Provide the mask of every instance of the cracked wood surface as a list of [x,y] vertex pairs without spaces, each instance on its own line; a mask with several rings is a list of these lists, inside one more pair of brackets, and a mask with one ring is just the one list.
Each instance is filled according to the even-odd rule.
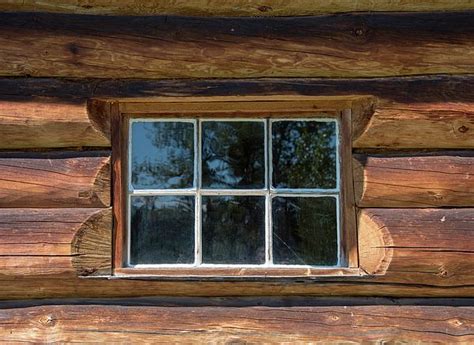
[[169,0],[151,0],[140,2],[129,0],[45,0],[40,2],[32,0],[11,0],[0,4],[0,10],[16,12],[22,11],[33,12],[55,12],[64,13],[118,15],[170,15],[193,16],[306,16],[337,13],[356,12],[389,12],[394,11],[398,12],[405,11],[415,12],[432,11],[451,11],[474,10],[474,4],[469,0],[433,0],[429,1],[407,0],[380,0],[376,1],[370,0],[328,0],[324,1],[302,0],[287,1],[283,0],[267,0],[263,2],[255,0],[188,0],[184,2]]
[[474,209],[364,209],[359,216],[359,251],[361,267],[370,275],[359,277],[344,276],[338,277],[316,277],[312,279],[227,279],[223,278],[205,279],[155,279],[148,277],[119,278],[115,277],[77,278],[78,275],[103,274],[110,273],[111,248],[109,243],[111,234],[110,211],[90,209],[22,210],[0,210],[1,218],[8,220],[2,223],[5,236],[0,237],[2,254],[0,261],[0,299],[72,297],[121,297],[170,295],[181,296],[289,296],[306,295],[438,297],[467,297],[474,294],[474,267],[473,263]]
[[110,273],[111,259],[111,238],[112,226],[110,209],[84,208],[38,209],[26,208],[0,208],[0,280],[9,276],[18,278],[31,276],[54,275],[60,276],[66,274],[76,276],[94,274],[105,274]]
[[0,310],[0,337],[6,342],[72,342],[79,339],[83,342],[132,342],[227,343],[254,343],[309,342],[338,343],[344,342],[381,343],[393,342],[402,343],[469,343],[474,342],[474,307],[426,306],[393,306],[375,305],[371,306],[289,307],[267,307],[263,306],[247,307],[168,307],[146,306],[94,305],[63,305],[5,308]]
[[465,208],[453,209],[378,209],[372,208],[360,210],[358,225],[360,267],[370,274],[379,275],[379,281],[406,284],[410,282],[423,285],[435,282],[440,285],[465,286],[474,286],[474,209]]
[[474,152],[452,152],[420,155],[416,154],[394,155],[366,155],[358,154],[354,155],[353,169],[354,173],[354,184],[356,196],[356,204],[360,207],[417,207],[474,206]]
[[111,189],[110,152],[55,152],[51,153],[30,153],[0,154],[0,208],[29,208],[106,207],[110,206],[110,199]]
[[474,27],[470,11],[415,14],[364,14],[295,18],[243,18],[135,17],[126,19],[122,17],[19,13],[0,13],[0,76],[64,77],[69,78],[232,78],[287,77],[362,78],[419,75],[474,73]]

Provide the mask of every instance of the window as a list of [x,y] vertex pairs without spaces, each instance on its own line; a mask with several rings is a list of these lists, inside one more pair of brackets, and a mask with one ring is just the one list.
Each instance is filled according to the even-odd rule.
[[350,242],[347,235],[348,227],[343,183],[343,152],[345,123],[341,116],[342,112],[318,111],[312,106],[305,110],[288,108],[275,110],[274,103],[264,112],[256,106],[253,115],[252,104],[242,104],[247,110],[239,109],[239,102],[226,102],[214,111],[213,104],[199,104],[194,111],[186,109],[170,111],[161,104],[145,111],[140,107],[133,112],[126,111],[120,113],[121,169],[126,171],[120,178],[122,182],[117,190],[121,193],[121,232],[118,243],[116,266],[116,274],[142,274],[164,276],[309,276],[332,272],[343,273],[354,266],[346,252]]

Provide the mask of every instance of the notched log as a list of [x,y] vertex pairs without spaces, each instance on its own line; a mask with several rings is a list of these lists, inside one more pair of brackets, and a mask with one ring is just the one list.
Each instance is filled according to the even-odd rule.
[[110,141],[103,132],[95,128],[87,114],[85,100],[60,100],[54,97],[36,97],[32,100],[28,97],[11,97],[11,100],[0,100],[0,149],[54,148],[71,147],[105,147],[110,146]]
[[366,213],[362,212],[359,214],[358,229],[359,263],[361,269],[367,273],[373,275],[381,275],[385,274],[393,257],[393,240],[388,230],[381,220]]
[[111,104],[108,100],[94,99],[89,99],[87,102],[87,110],[90,121],[95,130],[99,131],[109,142],[111,137],[111,126],[110,122],[111,114]]
[[423,148],[442,148],[457,149],[474,147],[474,102],[460,102],[456,103],[444,102],[425,103],[425,102],[407,104],[383,101],[377,106],[370,122],[354,139],[353,148],[383,148],[392,149]]
[[358,100],[353,102],[351,109],[352,129],[352,141],[356,141],[369,126],[374,114],[376,108],[379,102],[377,97],[373,97],[367,96],[368,97],[358,99]]
[[72,265],[76,270],[79,276],[106,275],[111,274],[112,252],[112,213],[110,208],[95,213],[82,224],[76,233],[71,244]]
[[361,210],[359,216],[359,250],[361,254],[361,267],[369,272],[376,274],[384,274],[376,278],[378,282],[404,284],[408,283],[449,287],[474,285],[474,264],[472,258],[474,251],[474,209],[470,208],[436,209],[396,209],[372,208]]

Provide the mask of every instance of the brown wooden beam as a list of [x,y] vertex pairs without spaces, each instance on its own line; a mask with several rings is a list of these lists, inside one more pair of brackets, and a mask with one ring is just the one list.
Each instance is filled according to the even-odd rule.
[[111,191],[110,152],[100,152],[78,153],[68,152],[60,153],[0,154],[0,208],[13,208],[17,207],[26,208],[106,207],[110,206],[110,197]]
[[420,14],[364,14],[295,18],[251,18],[239,19],[172,17],[137,17],[131,18],[99,16],[5,13],[0,14],[0,76],[41,76],[87,78],[224,78],[275,77],[324,77],[328,78],[377,77],[441,74],[459,74],[474,73],[474,28],[471,12]]
[[0,78],[0,149],[50,148],[86,146],[110,147],[110,123],[107,109],[97,109],[97,103],[91,102],[87,105],[87,99],[98,98],[102,99],[173,96],[177,97],[188,96],[200,97],[241,95],[252,96],[270,95],[343,96],[375,96],[378,100],[369,122],[364,123],[359,132],[354,132],[353,146],[357,148],[383,148],[398,149],[421,148],[474,148],[474,76],[438,76],[434,77],[357,79],[332,80],[328,79],[269,79],[247,80],[180,80],[176,81],[130,80],[62,80],[46,78]]
[[370,275],[362,276],[319,277],[310,279],[267,279],[237,278],[233,280],[220,278],[203,279],[132,277],[76,278],[80,275],[110,274],[111,252],[110,241],[112,229],[109,210],[83,209],[50,209],[42,210],[20,209],[0,209],[3,227],[0,246],[0,299],[71,297],[121,297],[166,295],[185,296],[247,296],[282,295],[356,296],[465,297],[474,294],[474,265],[470,257],[474,251],[473,245],[474,209],[366,209],[361,212],[358,222],[360,266]]
[[52,342],[67,343],[77,341],[85,342],[208,343],[257,343],[306,342],[339,343],[343,342],[374,343],[392,342],[399,343],[466,343],[474,342],[474,307],[424,306],[356,306],[302,307],[172,307],[101,305],[64,305],[57,305],[2,309],[0,320],[0,338],[8,343],[25,342]]
[[474,154],[469,152],[459,152],[457,153],[440,153],[429,155],[408,154],[395,156],[379,155],[365,155],[359,154],[354,156],[354,183],[356,195],[356,202],[359,207],[423,207],[474,206]]
[[51,12],[84,14],[127,15],[173,15],[196,16],[305,16],[349,12],[375,12],[379,11],[388,12],[414,11],[418,12],[429,11],[458,11],[474,9],[472,2],[468,0],[445,0],[419,1],[413,0],[400,2],[395,0],[380,0],[376,2],[368,0],[360,0],[356,2],[348,0],[328,0],[323,2],[308,0],[295,0],[290,2],[278,0],[266,0],[265,2],[253,0],[221,0],[217,2],[208,0],[189,0],[183,3],[170,0],[153,0],[139,3],[128,0],[88,0],[87,2],[79,0],[44,1],[24,0],[11,0],[5,3],[0,4],[0,10],[5,11]]
[[112,219],[110,209],[80,208],[46,209],[34,209],[30,208],[16,209],[9,209],[1,208],[0,213],[0,276],[14,276],[18,277],[55,275],[60,276],[64,274],[73,276],[100,274],[110,274],[111,258]]
[[367,273],[379,276],[378,282],[388,282],[404,284],[410,283],[424,285],[432,284],[457,286],[474,284],[474,264],[472,258],[474,251],[474,209],[461,208],[459,209],[362,209],[359,215],[358,227],[359,241],[358,240],[360,265]]

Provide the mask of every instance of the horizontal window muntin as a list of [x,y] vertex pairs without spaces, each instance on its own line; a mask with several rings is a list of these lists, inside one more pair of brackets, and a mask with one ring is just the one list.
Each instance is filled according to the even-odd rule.
[[[337,118],[305,118],[276,118],[272,119],[258,118],[201,118],[197,119],[179,118],[134,118],[130,119],[128,166],[129,170],[127,206],[127,244],[126,267],[135,268],[193,268],[231,267],[254,268],[324,268],[341,267],[341,246],[340,225],[341,221],[340,206],[340,169],[339,124]],[[165,196],[187,196],[194,197],[194,261],[189,263],[131,263],[131,198],[140,197]],[[336,262],[330,265],[308,264],[279,264],[274,262],[273,241],[272,203],[277,197],[284,198],[333,198],[335,202],[336,239],[337,255]],[[265,257],[262,262],[257,264],[237,263],[215,263],[203,262],[203,233],[202,229],[203,217],[202,201],[204,197],[220,197],[237,197],[252,196],[264,198],[265,248]],[[272,134],[273,124],[283,122],[309,122],[334,123],[335,141],[334,149],[335,161],[335,184],[333,188],[304,188],[276,187],[272,186],[273,173]],[[263,188],[202,188],[202,163],[203,137],[202,139],[203,124],[222,123],[261,123],[263,127],[264,165]],[[133,125],[137,123],[187,123],[193,125],[193,173],[192,186],[180,188],[136,188],[132,182],[132,178]]]

